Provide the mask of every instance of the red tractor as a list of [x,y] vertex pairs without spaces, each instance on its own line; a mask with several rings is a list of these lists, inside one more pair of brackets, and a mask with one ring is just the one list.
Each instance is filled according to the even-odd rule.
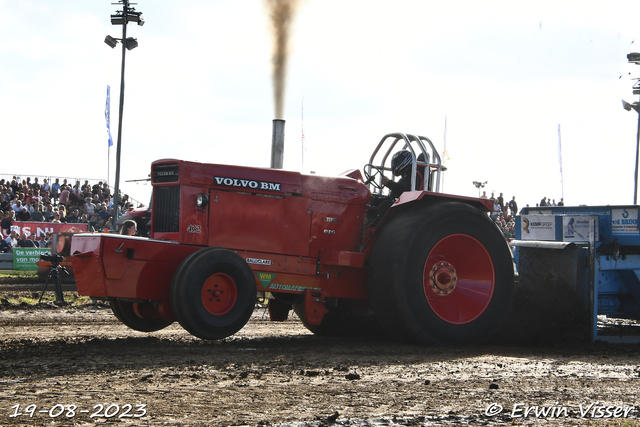
[[[491,208],[488,200],[441,194],[439,188],[444,168],[432,143],[425,137],[396,133],[383,137],[361,175],[357,169],[333,178],[281,170],[199,163],[168,159],[152,162],[153,201],[150,238],[102,234],[82,234],[74,236],[71,250],[78,294],[108,300],[116,317],[134,330],[150,332],[164,328],[177,320],[189,333],[204,339],[221,339],[235,334],[248,322],[258,297],[268,297],[271,320],[285,320],[292,308],[311,332],[328,335],[382,331],[394,338],[419,343],[464,343],[484,341],[495,333],[507,313],[513,291],[514,274],[511,254],[503,235],[486,214]],[[408,152],[410,189],[394,200],[384,186],[395,167],[391,156],[398,151]]]

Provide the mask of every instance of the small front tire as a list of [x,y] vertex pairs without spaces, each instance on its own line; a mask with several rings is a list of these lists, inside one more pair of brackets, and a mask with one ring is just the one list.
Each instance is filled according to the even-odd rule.
[[203,339],[223,339],[234,334],[244,327],[254,310],[257,293],[255,276],[242,257],[232,251],[221,248],[206,248],[192,254],[181,263],[173,278],[171,288],[171,307],[179,323],[192,334]]

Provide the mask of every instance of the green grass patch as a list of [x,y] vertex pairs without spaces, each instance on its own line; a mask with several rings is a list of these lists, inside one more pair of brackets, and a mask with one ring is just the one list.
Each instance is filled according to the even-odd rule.
[[[0,299],[8,301],[12,305],[19,305],[25,303],[28,305],[32,305],[37,304],[40,298],[40,292],[21,292],[17,293],[12,293],[4,295],[0,295]],[[87,304],[91,304],[93,301],[89,296],[81,296],[74,292],[63,292],[64,301],[67,305],[72,307],[77,306],[81,306]],[[55,292],[50,291],[45,293],[44,297],[42,298],[42,302],[56,302]]]
[[36,278],[37,276],[37,271],[28,271],[6,270],[0,270],[0,279],[3,278]]

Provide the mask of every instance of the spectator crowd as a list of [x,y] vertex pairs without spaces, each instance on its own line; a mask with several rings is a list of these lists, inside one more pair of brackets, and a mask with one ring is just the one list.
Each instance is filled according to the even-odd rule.
[[15,175],[11,181],[0,179],[0,210],[1,220],[0,227],[4,235],[8,237],[0,241],[0,251],[6,252],[15,247],[49,247],[50,243],[49,232],[38,237],[35,233],[18,235],[12,228],[14,222],[80,223],[87,224],[90,231],[100,230],[111,227],[115,210],[119,217],[133,205],[126,194],[120,196],[117,209],[114,208],[111,196],[111,191],[107,183],[100,182],[91,186],[86,179],[82,185],[79,180],[72,185],[65,178],[61,184],[59,177],[51,184],[45,178],[41,184],[36,176],[32,182],[30,177],[20,180]]
[[[495,193],[492,192],[491,197],[488,198],[485,190],[480,198],[493,200],[493,209],[490,215],[492,219],[501,230],[507,239],[515,239],[515,216],[521,212],[522,208],[520,212],[514,195],[511,200],[505,202],[502,192],[498,197],[495,197]],[[536,207],[543,206],[564,206],[564,201],[562,197],[558,203],[556,203],[555,199],[552,200],[545,197],[538,203],[536,203]],[[529,207],[528,203],[525,207]]]

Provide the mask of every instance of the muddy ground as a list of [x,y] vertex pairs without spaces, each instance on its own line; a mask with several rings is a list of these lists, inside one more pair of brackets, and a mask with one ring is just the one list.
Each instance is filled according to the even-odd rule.
[[547,345],[496,344],[458,348],[430,347],[399,344],[386,339],[320,338],[309,333],[294,315],[286,322],[270,323],[265,309],[257,309],[248,325],[234,337],[218,342],[208,342],[192,337],[177,324],[151,334],[136,332],[118,323],[107,305],[89,305],[79,308],[16,307],[0,304],[0,425],[49,426],[119,425],[186,426],[276,425],[293,426],[348,425],[352,426],[439,425],[640,425],[640,365],[639,346],[566,342]]

